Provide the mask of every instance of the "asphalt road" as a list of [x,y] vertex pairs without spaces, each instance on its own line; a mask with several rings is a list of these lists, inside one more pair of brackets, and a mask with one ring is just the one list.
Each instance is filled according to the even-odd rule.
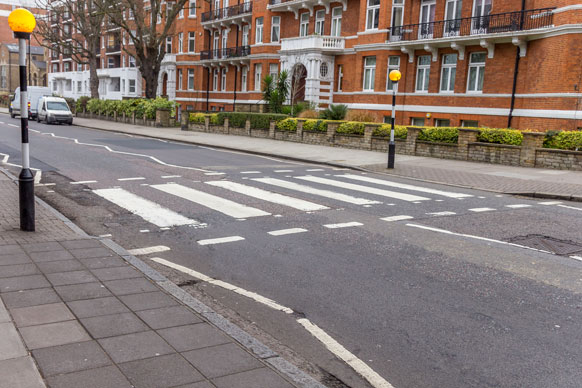
[[[573,203],[533,200],[352,171],[67,126],[53,126],[31,123],[31,143],[32,167],[43,170],[37,193],[92,235],[108,235],[127,249],[166,245],[169,250],[139,256],[206,301],[221,306],[219,310],[249,330],[271,339],[279,350],[332,387],[365,387],[369,385],[296,323],[306,317],[396,388],[435,387],[580,387],[582,379],[582,262],[570,256],[582,255],[582,205]],[[268,298],[294,311],[290,314],[272,309],[211,282],[200,282],[151,260],[161,258]],[[0,119],[0,159],[18,166],[20,153],[19,122],[3,115]],[[552,246],[560,255],[528,249],[521,245],[541,248],[533,237],[552,238]]]

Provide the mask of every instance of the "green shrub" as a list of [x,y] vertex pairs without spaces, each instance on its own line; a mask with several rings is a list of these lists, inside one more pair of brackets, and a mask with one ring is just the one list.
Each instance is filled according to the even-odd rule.
[[518,146],[522,144],[523,136],[521,132],[517,130],[505,129],[481,129],[479,135],[478,133],[477,140],[480,142],[501,144],[516,145]]
[[284,131],[295,132],[297,129],[297,119],[293,118],[288,118],[278,122],[276,128],[279,130]]
[[553,147],[552,147],[554,139],[553,141],[553,138],[557,135],[559,134],[563,131],[555,130],[549,130],[551,131],[547,131],[544,139],[543,146],[546,148],[555,148]]
[[328,122],[324,120],[312,119],[307,119],[303,124],[303,130],[307,131],[326,132],[327,132],[327,128]]
[[166,99],[161,97],[154,98],[156,99],[143,100],[145,103],[145,108],[144,113],[146,118],[151,120],[156,118],[156,110],[168,110],[171,112],[171,116],[174,117],[175,111],[175,107],[176,105],[174,101],[170,101]]
[[205,119],[206,115],[198,112],[199,113],[190,113],[189,116],[189,121],[190,123],[201,124],[205,124]]
[[345,122],[341,124],[340,124],[336,131],[336,133],[340,134],[363,135],[364,135],[365,125],[364,123],[356,122]]
[[135,104],[135,112],[136,118],[140,118],[140,119],[145,117],[145,113],[147,105],[147,100],[143,99],[138,99]]
[[66,97],[65,100],[71,111],[71,112],[75,113],[76,111],[76,101],[74,98]]
[[544,142],[544,147],[551,148],[566,150],[582,151],[582,131],[562,131],[550,137],[548,141]]
[[332,120],[344,120],[348,112],[348,108],[347,105],[340,104],[338,105],[333,105],[333,104],[324,110],[320,112],[319,117],[323,119]]
[[249,114],[250,126],[254,129],[269,129],[270,121],[278,122],[289,117],[283,114]]
[[418,140],[434,142],[454,143],[458,143],[458,128],[446,127],[429,127],[421,130],[418,136]]
[[79,110],[80,111],[86,110],[87,108],[87,104],[90,99],[91,98],[87,96],[83,96],[79,98],[76,103],[76,106]]
[[[384,124],[374,130],[372,136],[379,137],[390,137],[391,128],[391,124]],[[407,139],[407,126],[399,126],[395,125],[395,138],[400,139]]]
[[103,106],[103,100],[97,99],[89,99],[87,103],[87,110],[91,113],[97,114],[102,110]]
[[247,114],[245,113],[234,112],[232,113],[228,113],[227,116],[229,119],[229,125],[234,127],[243,128],[245,127],[247,118]]
[[210,117],[210,124],[215,125],[223,125],[224,123],[224,118],[223,116],[219,116],[219,114],[211,114]]

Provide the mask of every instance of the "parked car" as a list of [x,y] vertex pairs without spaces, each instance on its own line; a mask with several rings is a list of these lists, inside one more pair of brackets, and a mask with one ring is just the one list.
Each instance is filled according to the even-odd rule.
[[[41,97],[46,96],[52,96],[52,93],[49,87],[28,86],[27,90],[28,94],[28,100],[29,118],[34,120],[37,116],[37,111],[38,101]],[[20,115],[20,87],[17,87],[15,91],[13,99],[12,98],[9,108],[9,112],[12,119],[17,115]]]
[[38,109],[37,122],[45,121],[47,124],[58,123],[66,123],[72,126],[73,120],[73,115],[65,99],[60,97],[41,97],[38,102]]

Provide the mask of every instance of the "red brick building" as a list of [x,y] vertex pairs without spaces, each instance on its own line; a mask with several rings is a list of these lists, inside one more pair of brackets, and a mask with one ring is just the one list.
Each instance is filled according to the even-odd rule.
[[389,70],[399,69],[403,76],[398,86],[397,124],[507,127],[510,121],[512,127],[523,129],[576,129],[581,127],[582,63],[579,59],[582,49],[582,2],[571,0],[349,0],[338,1],[318,0],[226,0],[191,0],[175,23],[173,36],[167,42],[168,52],[160,78],[158,92],[174,98],[187,110],[259,110],[261,105],[261,78],[287,69],[291,75],[300,75],[304,98],[322,107],[332,104],[346,104],[352,110],[372,111],[380,121],[390,115],[393,86],[386,80]]

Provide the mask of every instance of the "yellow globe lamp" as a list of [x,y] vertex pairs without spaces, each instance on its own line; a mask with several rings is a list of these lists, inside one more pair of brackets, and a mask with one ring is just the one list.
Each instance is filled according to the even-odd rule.
[[396,70],[392,70],[389,74],[389,78],[392,82],[396,83],[397,82],[401,79],[402,75],[400,71]]
[[31,12],[26,9],[22,8],[17,8],[11,12],[8,18],[8,23],[11,30],[16,33],[30,34],[36,26],[36,20],[34,16]]

